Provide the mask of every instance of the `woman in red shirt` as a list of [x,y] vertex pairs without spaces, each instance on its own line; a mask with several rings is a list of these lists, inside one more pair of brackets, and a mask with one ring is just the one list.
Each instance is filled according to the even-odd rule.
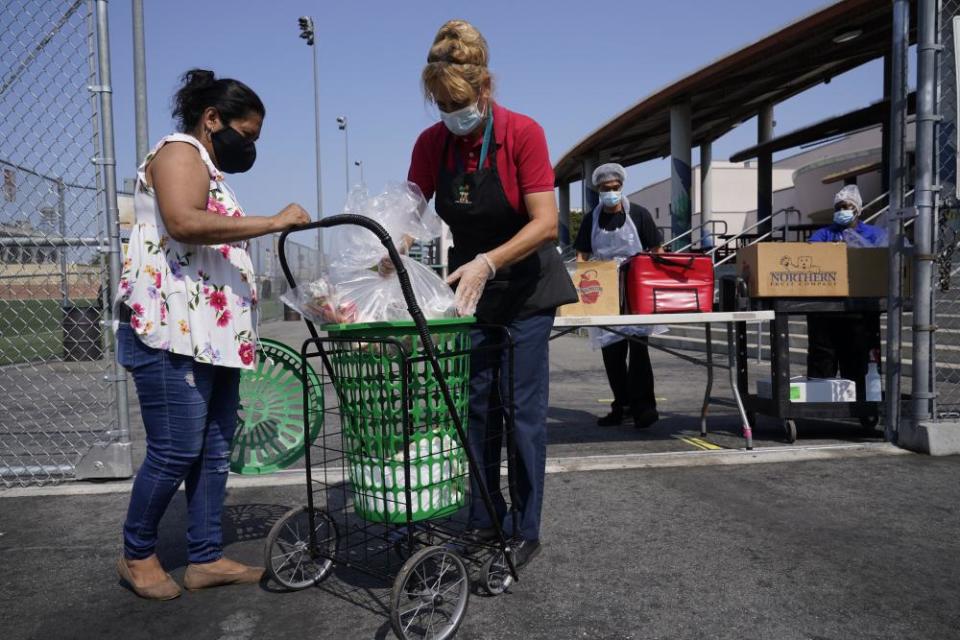
[[[546,418],[549,382],[548,342],[556,307],[578,299],[554,245],[558,232],[558,215],[554,192],[554,177],[542,128],[531,118],[508,110],[492,101],[488,46],[480,33],[468,22],[456,20],[444,23],[433,42],[422,77],[425,96],[439,107],[441,121],[421,133],[414,147],[408,179],[418,185],[427,199],[435,195],[435,209],[451,230],[454,244],[448,257],[452,272],[447,282],[456,285],[457,311],[462,315],[475,314],[480,322],[507,325],[514,340],[514,407],[517,462],[515,477],[519,522],[508,522],[506,503],[500,489],[500,462],[507,383],[505,353],[477,352],[471,360],[469,446],[480,467],[506,534],[516,537],[517,563],[523,566],[538,551],[546,453]],[[475,498],[471,508],[472,534],[485,540],[496,536],[482,502]],[[502,340],[498,333],[480,329],[473,331],[474,348]],[[479,496],[478,478],[472,478],[474,497]]]

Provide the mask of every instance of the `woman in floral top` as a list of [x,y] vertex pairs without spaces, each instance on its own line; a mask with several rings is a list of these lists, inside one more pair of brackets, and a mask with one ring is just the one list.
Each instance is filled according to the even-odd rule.
[[182,131],[163,138],[140,166],[135,197],[135,221],[115,302],[119,362],[131,372],[136,385],[147,438],[147,454],[135,480],[123,532],[124,551],[116,566],[119,574],[140,597],[168,600],[180,595],[180,588],[165,572],[155,554],[158,524],[181,482],[187,484],[189,565],[183,580],[188,589],[258,581],[264,570],[223,558],[221,520],[231,445],[238,410],[240,370],[254,365],[257,294],[247,240],[310,221],[302,207],[293,203],[274,216],[246,216],[221,174],[242,172],[252,168],[265,110],[260,98],[245,84],[231,79],[216,79],[211,71],[193,70],[185,74],[174,111]]

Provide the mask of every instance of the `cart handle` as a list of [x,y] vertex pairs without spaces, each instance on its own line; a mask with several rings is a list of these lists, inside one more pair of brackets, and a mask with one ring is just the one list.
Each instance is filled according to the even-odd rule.
[[657,254],[655,253],[650,255],[654,263],[676,267],[683,269],[692,269],[696,256],[674,257],[668,254]]

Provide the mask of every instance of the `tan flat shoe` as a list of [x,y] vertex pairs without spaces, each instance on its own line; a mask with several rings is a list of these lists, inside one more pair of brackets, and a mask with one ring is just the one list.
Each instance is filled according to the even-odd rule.
[[138,586],[134,580],[129,568],[123,558],[117,560],[116,567],[119,577],[130,586],[134,593],[140,597],[147,599],[164,601],[174,599],[181,595],[181,589],[168,573],[166,579],[158,583],[144,586]]
[[212,569],[208,564],[189,564],[184,575],[184,586],[191,591],[221,586],[259,583],[265,572],[265,568],[240,565],[241,569],[233,570]]

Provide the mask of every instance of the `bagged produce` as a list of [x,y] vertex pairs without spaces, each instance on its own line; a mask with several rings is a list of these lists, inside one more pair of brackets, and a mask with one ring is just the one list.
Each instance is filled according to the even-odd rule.
[[[396,272],[384,273],[376,268],[388,252],[371,230],[355,225],[343,225],[331,229],[325,269],[315,281],[298,285],[280,298],[283,302],[312,321],[320,323],[358,323],[411,320]],[[381,224],[399,249],[404,250],[414,241],[427,242],[441,234],[442,223],[433,209],[428,205],[418,188],[412,183],[389,183],[383,193],[371,197],[363,187],[355,187],[349,195],[344,213],[365,216]],[[455,317],[454,291],[429,267],[406,256],[401,256],[419,306],[427,319]]]

